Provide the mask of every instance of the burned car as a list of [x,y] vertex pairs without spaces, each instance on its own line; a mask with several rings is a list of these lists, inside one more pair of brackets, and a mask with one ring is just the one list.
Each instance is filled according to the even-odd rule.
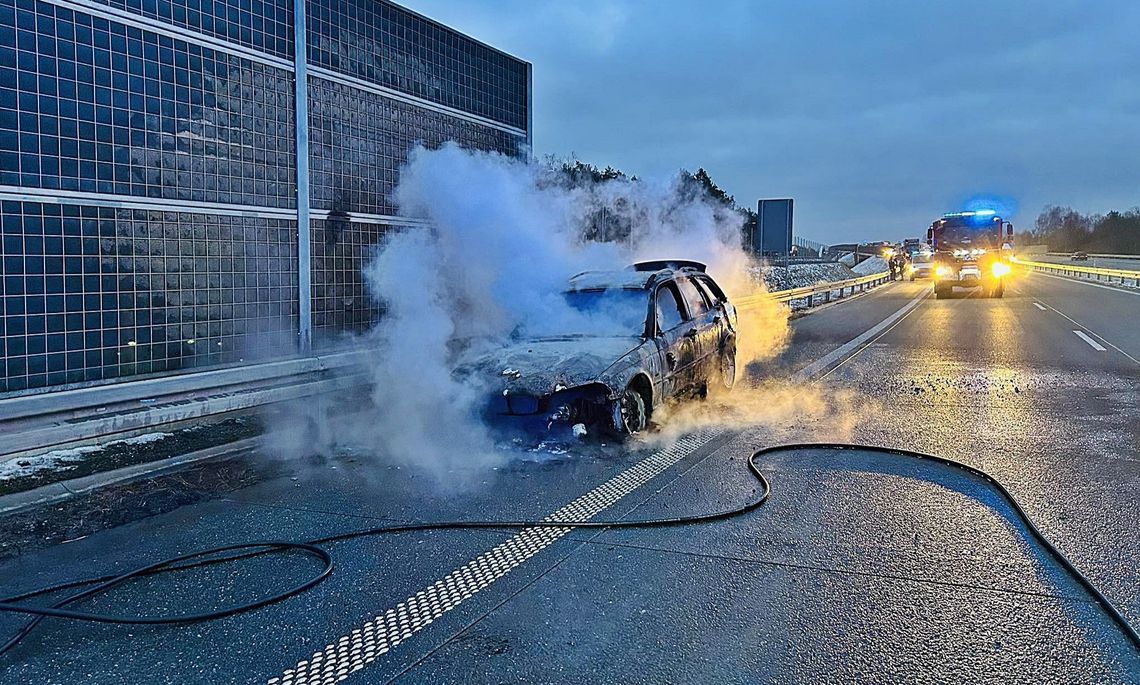
[[705,265],[694,261],[654,261],[635,264],[624,270],[583,272],[572,277],[559,305],[551,308],[550,320],[517,331],[508,344],[484,355],[474,365],[490,387],[489,414],[530,419],[549,429],[559,425],[580,431],[597,427],[622,437],[646,430],[655,410],[667,401],[731,389],[736,379],[736,311],[716,282],[706,272]]

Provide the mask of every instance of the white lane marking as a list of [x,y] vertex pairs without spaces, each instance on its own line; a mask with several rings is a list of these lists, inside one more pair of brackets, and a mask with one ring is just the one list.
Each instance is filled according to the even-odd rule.
[[1047,311],[1046,307],[1039,303],[1035,302],[1034,301],[1033,305],[1042,311]]
[[[278,676],[267,679],[267,685],[330,685],[339,682],[373,662],[443,615],[537,554],[570,531],[569,528],[528,528],[449,574],[432,585],[373,618]],[[591,518],[692,453],[710,440],[714,433],[703,431],[683,438],[666,449],[657,452],[545,518],[549,521],[573,521]],[[875,326],[818,361],[803,368],[792,377],[797,381],[811,380],[838,359],[902,318],[930,294],[925,291]]]
[[1030,275],[1041,276],[1066,281],[1072,283],[1076,283],[1131,295],[1140,295],[1140,291],[1129,286],[1119,287],[1095,282],[1085,279],[1060,276],[1043,272],[1030,271]]
[[1075,334],[1096,350],[1101,352],[1106,351],[1106,348],[1085,333],[1079,330],[1073,330],[1074,335]]
[[[376,616],[311,656],[267,681],[269,685],[328,685],[341,681],[380,657],[446,613],[488,586],[568,533],[572,528],[527,528],[383,613]],[[588,520],[695,451],[712,438],[713,432],[703,431],[682,438],[667,448],[656,452],[545,518],[550,522]]]
[[824,372],[846,355],[852,352],[879,333],[903,317],[929,296],[930,291],[924,289],[921,293],[875,326],[818,360],[804,367],[795,375],[794,379],[799,381],[810,380]]
[[1097,333],[1087,326],[1077,321],[1058,309],[1047,304],[1047,308],[1074,324],[1082,328],[1102,343],[1111,348],[1136,364],[1140,365],[1140,359],[1134,357],[1101,335]]

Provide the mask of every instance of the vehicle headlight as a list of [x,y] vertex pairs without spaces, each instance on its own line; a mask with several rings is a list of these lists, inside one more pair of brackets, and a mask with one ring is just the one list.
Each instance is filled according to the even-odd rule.
[[1011,268],[1007,263],[998,261],[1000,262],[994,262],[991,269],[993,276],[999,278],[1011,273]]
[[940,265],[936,267],[935,273],[939,277],[946,277],[952,275],[952,271],[949,266],[944,265]]

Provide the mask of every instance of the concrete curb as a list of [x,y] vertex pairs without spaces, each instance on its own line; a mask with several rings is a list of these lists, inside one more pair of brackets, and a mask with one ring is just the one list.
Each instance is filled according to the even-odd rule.
[[176,471],[197,463],[221,459],[254,449],[259,445],[261,437],[253,437],[159,460],[125,467],[46,485],[31,490],[0,496],[0,515],[12,514],[60,502],[74,497],[81,496],[111,485],[127,483]]

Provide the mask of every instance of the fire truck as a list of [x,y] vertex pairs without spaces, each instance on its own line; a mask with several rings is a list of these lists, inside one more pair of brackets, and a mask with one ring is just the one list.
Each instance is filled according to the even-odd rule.
[[934,256],[934,291],[937,299],[952,297],[956,288],[978,289],[986,296],[999,298],[1003,296],[1005,278],[1011,271],[1009,260],[1012,250],[1013,225],[1005,221],[993,210],[976,210],[949,213],[934,221],[928,230],[927,239]]

